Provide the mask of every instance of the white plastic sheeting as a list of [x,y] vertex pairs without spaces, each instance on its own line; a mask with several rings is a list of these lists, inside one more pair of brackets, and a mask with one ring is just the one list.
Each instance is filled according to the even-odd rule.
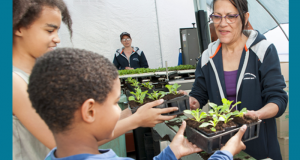
[[[268,41],[272,42],[275,46],[277,50],[279,57],[280,61],[283,62],[289,62],[289,42],[286,38],[282,31],[279,27],[274,28],[276,29],[271,30],[264,34]],[[287,35],[289,35],[289,24],[281,24],[281,26]]]
[[194,11],[193,0],[136,0],[64,0],[67,5],[73,20],[73,34],[72,43],[69,37],[69,33],[65,25],[62,25],[59,34],[61,42],[57,47],[71,47],[85,49],[93,51],[103,55],[112,61],[115,50],[122,47],[119,35],[125,31],[131,34],[132,40],[132,46],[136,46],[143,50],[146,56],[150,68],[155,68],[162,67],[162,58],[164,66],[166,61],[168,61],[168,66],[175,66],[178,62],[178,50],[180,47],[180,41],[179,28],[187,28],[192,27],[191,23],[195,23],[195,15]]

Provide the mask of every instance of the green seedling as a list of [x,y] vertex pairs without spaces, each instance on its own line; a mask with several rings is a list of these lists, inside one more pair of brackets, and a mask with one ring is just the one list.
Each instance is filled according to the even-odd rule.
[[179,85],[176,83],[172,85],[165,85],[166,88],[168,88],[169,92],[174,94],[178,94],[177,89],[182,85]]
[[201,112],[201,109],[198,108],[197,110],[184,110],[185,113],[190,114],[194,117],[197,122],[201,122],[205,120],[203,119],[207,117],[207,113],[205,112]]
[[211,116],[214,115],[219,116],[220,114],[220,110],[221,110],[223,106],[218,106],[214,103],[209,103],[209,104],[213,109],[210,110],[209,113]]
[[139,88],[139,82],[137,81],[135,81],[130,85],[136,88]]
[[[148,69],[150,68],[136,68],[138,69],[128,70],[118,70],[120,76],[124,75],[133,74],[137,74],[148,73],[153,72],[166,71],[166,68]],[[168,70],[171,71],[191,69],[196,69],[196,65],[179,65],[181,66],[169,67],[168,66]]]
[[230,110],[230,107],[233,101],[230,101],[225,98],[222,99],[223,107],[220,112],[220,115],[222,113],[226,113],[224,114],[230,113],[233,108],[239,104],[241,104],[241,102],[239,101],[234,104],[231,108]]
[[241,117],[241,119],[246,112],[247,114],[247,108],[244,108],[240,111],[237,110],[231,114],[234,115],[236,116],[234,117]]
[[133,84],[136,80],[131,77],[128,77],[125,81],[132,84],[132,82]]
[[149,99],[156,100],[160,99],[166,95],[166,93],[162,91],[158,92],[159,91],[153,91],[153,93],[149,94],[147,94]]
[[153,87],[153,85],[149,82],[145,82],[147,83],[142,83],[143,86],[149,89],[152,89]]
[[218,118],[218,117],[214,115],[213,118],[213,120],[208,121],[210,122],[205,122],[200,125],[199,127],[201,128],[209,126],[212,126],[211,131],[216,132],[216,129],[215,128],[219,121],[223,121],[225,120],[221,117]]
[[131,101],[135,101],[141,104],[143,104],[144,100],[145,97],[148,91],[147,90],[143,92],[142,92],[140,88],[137,88],[135,93],[133,92],[129,92],[135,96],[132,96],[128,97],[128,100]]
[[224,115],[220,115],[220,118],[221,116],[224,120],[224,123],[227,124],[227,122],[231,121],[233,118],[229,118],[232,116],[232,113],[229,113],[225,115],[224,113]]

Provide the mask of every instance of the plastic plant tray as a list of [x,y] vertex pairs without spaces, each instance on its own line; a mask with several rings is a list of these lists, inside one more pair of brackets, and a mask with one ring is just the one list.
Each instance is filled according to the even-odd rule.
[[132,78],[137,77],[149,77],[154,76],[154,72],[149,72],[151,73],[144,73],[138,74],[134,74],[122,75],[118,77],[121,79],[125,79],[130,77],[134,77]]
[[188,70],[178,70],[177,73],[180,74],[194,73],[195,73],[196,69],[190,69]]
[[242,141],[245,142],[249,141],[253,139],[258,138],[260,129],[260,124],[262,121],[263,120],[259,120],[259,121],[254,123],[248,124],[247,125],[247,129],[243,137],[242,136]]
[[[189,102],[189,96],[187,95],[183,95],[185,96],[177,97],[176,98],[166,101],[165,101],[161,104],[153,108],[162,108],[160,109],[171,107],[178,107],[178,110],[176,111],[164,114],[162,115],[177,115],[183,113],[184,110],[188,110],[190,109]],[[128,106],[132,113],[133,115],[136,112],[139,107],[131,108],[129,104]]]
[[[209,137],[193,128],[192,128],[188,126],[186,128],[186,136],[189,141],[196,145],[203,150],[208,153],[212,153],[215,150],[219,149],[233,136],[237,133],[240,128],[240,127],[231,130]],[[258,138],[259,134],[259,131],[261,120],[258,120],[260,121],[250,124],[247,125],[247,129],[242,139],[243,143],[253,139]]]
[[[159,72],[154,72],[154,75],[158,75],[159,76],[163,75],[167,75],[167,72],[165,71],[161,71]],[[168,71],[168,75],[174,74],[178,72],[176,71]]]

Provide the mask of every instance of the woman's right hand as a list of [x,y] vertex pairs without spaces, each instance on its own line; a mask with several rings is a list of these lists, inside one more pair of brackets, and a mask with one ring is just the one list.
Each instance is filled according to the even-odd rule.
[[189,98],[190,108],[192,110],[196,110],[194,109],[200,108],[200,104],[199,104],[198,100],[193,97],[190,96]]

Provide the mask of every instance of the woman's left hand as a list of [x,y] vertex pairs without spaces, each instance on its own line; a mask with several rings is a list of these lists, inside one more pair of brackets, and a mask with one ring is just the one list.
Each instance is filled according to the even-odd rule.
[[245,116],[258,117],[258,120],[260,118],[259,115],[260,114],[256,111],[251,110],[247,110],[247,113],[244,114]]

